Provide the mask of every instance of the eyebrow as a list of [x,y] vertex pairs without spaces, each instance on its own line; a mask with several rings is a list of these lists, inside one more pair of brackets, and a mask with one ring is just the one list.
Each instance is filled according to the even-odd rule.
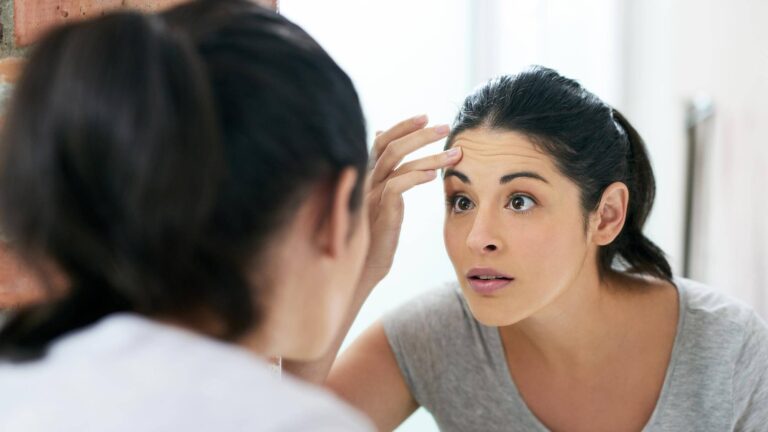
[[[502,176],[499,180],[500,185],[506,184],[517,178],[529,178],[541,181],[548,184],[550,183],[542,176],[534,172],[528,171],[512,173]],[[454,169],[447,169],[444,175],[444,179],[451,177],[455,177],[466,184],[471,184],[469,177],[465,174]]]

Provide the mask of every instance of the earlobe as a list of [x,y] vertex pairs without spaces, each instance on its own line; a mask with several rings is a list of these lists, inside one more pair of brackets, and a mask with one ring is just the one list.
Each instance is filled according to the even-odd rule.
[[602,196],[596,215],[596,226],[592,237],[594,242],[601,247],[609,244],[615,240],[621,232],[625,222],[629,199],[629,192],[627,187],[624,183],[616,182],[606,188]]

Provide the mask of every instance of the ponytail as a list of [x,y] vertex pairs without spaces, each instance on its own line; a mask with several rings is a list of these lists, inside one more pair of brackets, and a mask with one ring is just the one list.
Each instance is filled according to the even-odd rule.
[[230,311],[210,288],[212,281],[201,268],[217,267],[216,277],[238,271],[224,265],[212,246],[202,241],[215,204],[215,192],[223,173],[219,134],[205,69],[191,44],[168,29],[159,17],[129,11],[59,28],[42,40],[33,52],[13,98],[2,138],[0,165],[0,215],[3,231],[22,257],[40,257],[53,260],[71,282],[62,295],[42,304],[13,311],[0,333],[0,356],[17,359],[38,358],[53,340],[66,333],[90,325],[112,312],[129,311],[152,315],[198,312],[202,304],[218,304],[231,317],[229,333],[236,333],[247,327],[253,319],[246,284],[235,276],[223,277],[212,285],[229,282],[237,286],[239,307]]
[[672,279],[672,270],[662,250],[642,233],[642,229],[652,209],[655,197],[655,180],[645,144],[639,134],[623,115],[617,109],[611,109],[611,116],[615,122],[621,140],[625,140],[627,147],[627,175],[626,182],[630,193],[626,219],[622,231],[614,242],[601,249],[599,257],[601,264],[601,268],[610,268],[617,256],[626,270],[633,273],[650,275],[668,281]]

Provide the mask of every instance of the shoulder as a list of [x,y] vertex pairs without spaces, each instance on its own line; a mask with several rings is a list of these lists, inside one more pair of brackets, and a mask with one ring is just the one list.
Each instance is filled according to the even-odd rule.
[[[486,348],[495,341],[495,329],[485,327],[474,319],[464,299],[458,283],[452,282],[420,295],[384,316],[383,323],[388,343],[396,359],[401,372],[415,400],[421,405],[432,411],[445,404],[447,399],[466,383],[466,377],[479,372],[478,368],[491,367],[486,354],[492,351]],[[472,381],[472,385],[484,385],[477,381]],[[484,377],[490,375],[479,373]]]
[[414,343],[419,344],[446,335],[452,334],[456,336],[456,331],[468,325],[473,324],[474,320],[464,300],[463,296],[457,283],[453,282],[441,285],[408,301],[383,316],[383,324],[390,343],[399,341],[404,342],[410,340]]
[[[676,283],[680,289],[685,309],[684,324],[688,346],[697,348],[699,358],[707,357],[724,367],[729,367],[735,382],[736,392],[741,384],[754,383],[759,376],[765,376],[768,369],[768,325],[749,305],[718,290],[700,283],[684,279],[676,279]],[[743,383],[738,383],[742,375],[747,380]]]
[[[687,300],[687,311],[697,338],[689,343],[698,347],[707,347],[706,353],[702,348],[696,353],[701,362],[711,364],[710,369],[723,371],[722,376],[730,381],[730,390],[734,420],[733,430],[762,430],[768,421],[768,324],[750,307],[742,302],[706,286],[689,281],[681,281],[686,288]],[[711,373],[706,376],[707,381],[719,382],[716,373]]]
[[[123,406],[125,422],[130,423],[137,418],[146,418],[153,423],[146,425],[148,430],[159,421],[167,422],[169,430],[216,430],[239,431],[255,430],[272,431],[312,430],[323,431],[373,431],[373,426],[363,414],[345,404],[328,391],[285,375],[278,377],[261,364],[244,367],[237,367],[229,373],[211,371],[186,385],[180,384],[165,392],[161,390],[140,400],[134,405]],[[145,430],[139,424],[131,430]],[[221,367],[234,366],[226,361]]]
[[[302,430],[369,431],[373,429],[369,421],[360,413],[342,402],[327,390],[304,382],[285,374],[278,376],[267,362],[244,350],[219,341],[204,340],[190,343],[185,356],[189,369],[172,376],[173,385],[169,395],[171,399],[181,401],[177,409],[168,410],[170,416],[174,416],[173,412],[190,413],[192,418],[198,417],[194,426],[196,430],[218,430],[222,424],[241,425],[232,430]],[[204,423],[209,426],[200,428]]]
[[685,315],[686,324],[691,329],[697,332],[703,332],[712,337],[722,336],[733,342],[739,343],[747,333],[760,330],[765,324],[751,306],[713,287],[687,279],[677,278],[675,282],[680,291],[683,311]]
[[[0,384],[11,392],[0,392],[0,430],[62,430],[66,431],[125,430],[223,430],[230,431],[253,430],[307,430],[372,431],[367,420],[327,392],[286,376],[280,379],[265,361],[245,350],[229,344],[132,316],[116,316],[62,340],[44,359],[28,364],[0,365]],[[24,414],[34,412],[34,416]]]
[[271,418],[272,430],[356,431],[370,431],[374,430],[372,423],[364,415],[337,399],[335,395],[326,390],[291,377],[284,374],[278,384],[265,391],[263,387],[259,389],[248,389],[249,393],[258,393],[259,398],[265,402],[254,410],[253,398],[242,398],[240,402],[241,406],[237,411],[238,416],[247,418],[254,430],[264,430],[264,418]]

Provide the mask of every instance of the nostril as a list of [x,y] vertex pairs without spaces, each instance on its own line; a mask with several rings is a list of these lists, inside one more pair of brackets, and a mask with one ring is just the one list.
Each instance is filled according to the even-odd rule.
[[485,250],[488,251],[493,251],[497,250],[497,247],[495,245],[491,244],[492,245],[486,245]]

